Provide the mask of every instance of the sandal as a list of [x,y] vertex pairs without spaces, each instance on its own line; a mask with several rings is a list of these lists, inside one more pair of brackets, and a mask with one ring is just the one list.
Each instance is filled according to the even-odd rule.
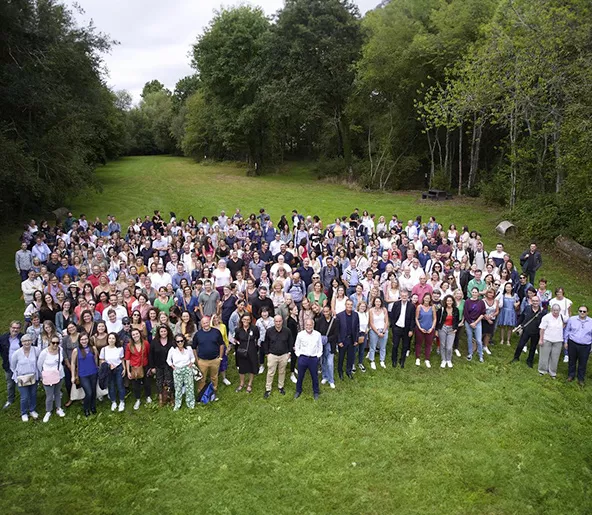
[[250,384],[246,389],[247,393],[251,393],[252,391],[252,387]]
[[243,390],[244,386],[243,385],[239,385],[235,390],[236,393],[237,391],[237,393]]

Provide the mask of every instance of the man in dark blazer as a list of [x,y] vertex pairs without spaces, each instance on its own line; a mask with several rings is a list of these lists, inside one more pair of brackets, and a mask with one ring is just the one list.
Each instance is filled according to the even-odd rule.
[[343,366],[344,358],[346,358],[346,373],[349,378],[353,379],[352,373],[356,349],[358,345],[359,329],[359,317],[357,312],[353,310],[353,302],[348,298],[345,303],[345,310],[337,315],[337,319],[339,323],[338,350],[338,372],[339,376],[343,381]]
[[536,243],[530,243],[529,249],[522,253],[520,260],[524,274],[528,276],[530,284],[535,284],[535,275],[538,270],[542,265],[542,257],[540,251],[538,251]]
[[18,321],[12,321],[10,325],[9,332],[0,335],[0,355],[2,359],[2,363],[6,378],[7,398],[7,402],[3,405],[3,409],[8,408],[15,400],[16,383],[12,380],[12,371],[10,367],[10,358],[13,353],[21,347],[21,339],[23,335],[21,331],[21,323]]
[[393,350],[392,353],[392,366],[396,369],[399,350],[399,345],[402,338],[403,344],[399,362],[402,369],[404,367],[407,353],[410,348],[410,343],[415,325],[415,307],[409,299],[409,293],[405,290],[401,290],[400,296],[400,300],[394,302],[390,315],[390,320],[392,331]]

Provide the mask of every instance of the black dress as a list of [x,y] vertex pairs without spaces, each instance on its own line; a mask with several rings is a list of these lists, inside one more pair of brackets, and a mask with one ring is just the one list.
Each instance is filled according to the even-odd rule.
[[[259,330],[255,325],[251,325],[249,330],[245,330],[242,326],[238,327],[235,332],[235,341],[238,343],[236,356],[237,364],[240,374],[257,374],[259,369],[258,358],[258,348],[257,343],[260,335]],[[242,357],[237,350],[240,348],[247,349],[247,357]]]

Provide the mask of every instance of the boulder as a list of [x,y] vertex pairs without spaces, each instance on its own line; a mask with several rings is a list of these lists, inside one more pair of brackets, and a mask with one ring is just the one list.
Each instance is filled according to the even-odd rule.
[[498,233],[504,236],[511,236],[515,234],[516,232],[516,227],[511,222],[507,221],[502,221],[497,225],[496,230]]
[[569,257],[576,259],[589,265],[592,265],[592,249],[590,249],[581,245],[574,240],[570,238],[561,235],[555,238],[555,244],[560,251]]
[[69,209],[64,207],[59,207],[61,208],[58,208],[53,211],[52,212],[56,219],[56,222],[59,223],[66,219],[68,214],[70,211]]

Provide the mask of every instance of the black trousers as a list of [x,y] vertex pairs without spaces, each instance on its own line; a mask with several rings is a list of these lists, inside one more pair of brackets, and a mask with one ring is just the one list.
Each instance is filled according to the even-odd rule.
[[583,382],[585,379],[587,364],[591,350],[592,345],[586,345],[578,344],[568,339],[568,356],[569,360],[568,367],[568,377],[575,378],[576,374],[576,363],[577,365],[577,380]]
[[[406,358],[407,352],[410,348],[411,337],[409,337],[409,331],[406,330],[395,325],[392,325],[392,342],[393,346],[392,353],[392,362],[393,366],[396,366],[398,359],[401,366],[404,367],[405,362]],[[400,359],[398,355],[399,353],[399,348],[401,340],[403,342]]]
[[515,351],[514,359],[519,359],[525,345],[530,341],[530,345],[527,360],[527,364],[532,367],[534,360],[535,352],[539,342],[540,334],[537,330],[537,332],[533,334],[528,334],[524,331],[521,336]]
[[343,376],[343,368],[344,360],[346,360],[346,373],[351,374],[353,369],[354,361],[357,348],[352,344],[344,344],[344,347],[338,347],[338,374],[341,379]]

